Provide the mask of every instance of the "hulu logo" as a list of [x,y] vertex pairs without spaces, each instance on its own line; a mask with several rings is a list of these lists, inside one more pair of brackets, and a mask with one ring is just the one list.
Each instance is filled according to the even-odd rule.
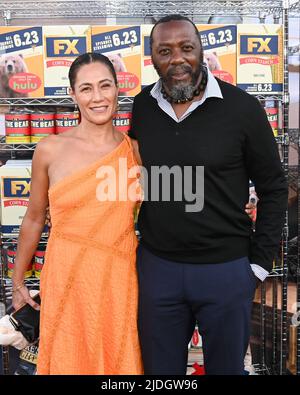
[[17,83],[15,80],[13,83],[13,90],[18,91],[32,91],[38,89],[38,84],[33,82]]

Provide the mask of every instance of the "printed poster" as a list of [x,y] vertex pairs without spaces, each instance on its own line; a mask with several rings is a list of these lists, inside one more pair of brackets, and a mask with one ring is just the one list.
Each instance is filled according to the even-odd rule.
[[0,205],[1,207],[0,214],[1,232],[6,235],[17,234],[19,230],[27,209],[30,194],[31,172],[31,163],[28,161],[16,161],[16,165],[7,165],[0,167]]
[[44,61],[45,96],[67,96],[69,84],[68,75],[69,69],[73,61],[81,54],[91,51],[91,33],[90,26],[86,25],[76,25],[68,26],[60,25],[58,26],[47,26],[43,27],[44,50]]
[[158,81],[159,77],[154,67],[153,66],[151,58],[150,43],[150,34],[153,27],[153,25],[141,25],[142,45],[142,88],[146,86],[154,83]]
[[134,96],[141,91],[141,41],[140,26],[92,26],[92,48],[93,52],[101,53],[109,58],[113,64],[117,75],[119,87],[119,96]]
[[237,86],[251,94],[277,94],[282,92],[283,88],[283,35],[282,26],[277,24],[240,24],[238,27],[238,45],[237,68]]
[[0,98],[26,98],[28,97],[35,98],[44,96],[43,50],[43,46],[42,27],[37,26],[33,27],[0,26]]
[[196,25],[200,35],[204,53],[204,61],[207,65],[210,71],[218,78],[231,84],[236,85],[236,67],[237,45],[237,32],[236,25],[212,25],[208,24],[206,25]]

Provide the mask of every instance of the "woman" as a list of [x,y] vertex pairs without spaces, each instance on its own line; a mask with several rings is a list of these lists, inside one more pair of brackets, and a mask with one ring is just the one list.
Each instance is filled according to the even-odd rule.
[[[135,266],[136,240],[133,217],[136,201],[129,199],[104,201],[110,185],[101,186],[102,170],[109,168],[115,173],[117,180],[120,175],[119,159],[126,160],[128,169],[137,165],[130,139],[115,130],[112,121],[117,105],[118,94],[117,79],[113,66],[105,56],[93,52],[79,56],[73,63],[69,73],[71,95],[81,112],[81,122],[79,126],[62,134],[45,138],[38,145],[35,151],[32,164],[31,196],[27,212],[22,223],[13,278],[13,304],[16,309],[27,302],[35,308],[39,308],[29,296],[28,290],[23,283],[25,270],[35,251],[45,223],[46,210],[49,203],[52,225],[51,234],[47,244],[46,259],[40,280],[41,300],[40,340],[37,370],[38,374],[142,374],[142,368],[137,329],[137,282]],[[125,189],[137,182],[137,176],[126,180]]]

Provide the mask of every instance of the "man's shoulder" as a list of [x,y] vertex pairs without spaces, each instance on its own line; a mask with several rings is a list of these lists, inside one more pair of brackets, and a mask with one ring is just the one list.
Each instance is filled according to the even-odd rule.
[[228,100],[232,103],[252,105],[256,103],[257,104],[258,102],[256,98],[245,91],[236,86],[233,85],[220,79],[215,77],[218,83],[222,93],[223,97],[223,98]]
[[153,88],[155,84],[154,82],[153,84],[146,86],[135,96],[135,101],[139,101],[150,97],[151,95],[150,93]]

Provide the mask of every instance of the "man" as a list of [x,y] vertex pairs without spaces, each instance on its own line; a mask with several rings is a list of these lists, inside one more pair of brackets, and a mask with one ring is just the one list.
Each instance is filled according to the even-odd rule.
[[[207,374],[243,374],[243,362],[249,339],[250,316],[256,281],[263,281],[271,270],[273,258],[278,248],[287,200],[287,188],[275,140],[266,116],[257,100],[243,91],[214,77],[203,65],[203,51],[196,27],[189,19],[178,15],[161,18],[152,29],[150,40],[153,64],[161,78],[157,83],[145,88],[134,100],[131,136],[137,140],[143,165],[148,175],[148,200],[143,202],[139,216],[139,226],[141,241],[137,254],[137,265],[139,280],[139,330],[145,374],[186,374],[188,345],[197,320],[203,343],[205,369]],[[188,167],[193,169],[192,191],[196,201],[194,208],[186,197],[181,199],[172,191],[170,201],[151,198],[154,187],[152,170],[163,166],[170,168],[177,166],[183,171]],[[249,197],[249,178],[254,183],[259,197],[257,222],[255,235],[251,229],[251,221],[244,211],[244,207]],[[197,172],[204,165],[204,199],[201,205],[201,173]],[[177,188],[175,177],[170,182],[170,190]],[[160,187],[166,186],[161,180]]]

